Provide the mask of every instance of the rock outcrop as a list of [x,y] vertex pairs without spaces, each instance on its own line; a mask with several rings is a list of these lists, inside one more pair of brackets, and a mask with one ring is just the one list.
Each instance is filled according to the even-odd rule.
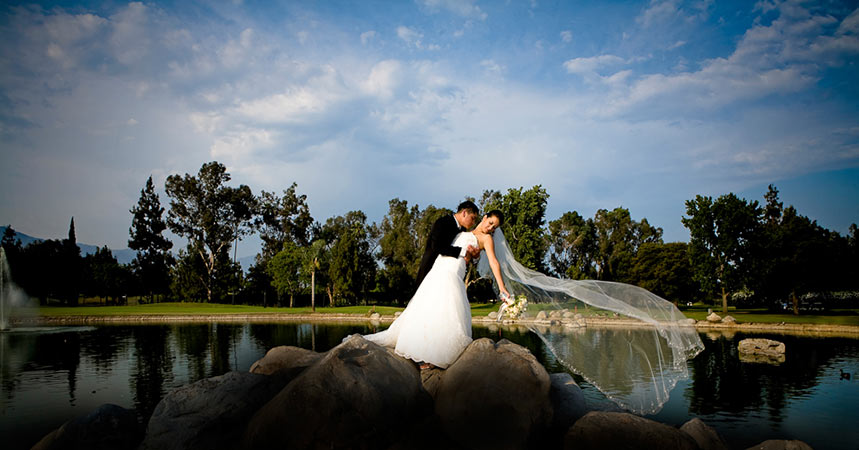
[[287,384],[285,378],[243,372],[230,372],[224,375],[205,379],[176,389],[167,394],[156,407],[149,421],[144,442],[140,445],[140,450],[183,449],[233,449],[239,445],[249,419]]
[[294,380],[257,412],[248,425],[243,447],[256,449],[279,448],[384,448],[400,440],[411,424],[422,421],[433,412],[431,398],[422,387],[420,373],[414,364],[354,334]]
[[[416,364],[355,334],[333,349],[323,354],[292,347],[275,347],[253,365],[250,372],[233,372],[194,383],[171,391],[159,402],[145,429],[138,424],[135,413],[113,405],[104,405],[91,414],[69,422],[45,437],[34,449],[244,449],[294,448],[357,449],[494,449],[546,448],[555,449],[656,448],[722,450],[727,447],[716,431],[697,418],[678,428],[623,412],[592,410],[571,375],[565,373],[549,375],[528,350],[507,340],[476,339],[448,369],[419,370]],[[809,446],[799,441],[766,441],[752,448],[805,450]]]
[[[531,439],[539,438],[551,422],[552,407],[549,395],[551,386],[549,375],[545,369],[528,350],[505,339],[497,343],[485,338],[474,341],[444,373],[435,397],[435,412],[439,416],[445,433],[466,448],[525,448]],[[485,432],[499,428],[503,427],[503,433]]]
[[698,445],[692,437],[679,429],[628,413],[606,412],[590,412],[580,419],[570,428],[565,437],[564,444],[564,449],[589,450],[587,449],[602,450],[609,448],[648,449],[671,449],[694,450],[699,449]]
[[746,362],[778,364],[785,362],[785,345],[781,342],[768,339],[742,339],[738,345],[739,355],[741,361]]
[[47,435],[34,446],[32,450],[66,450],[77,449],[100,450],[131,450],[137,447],[143,435],[143,430],[134,412],[113,404],[104,404],[89,414],[73,419]]

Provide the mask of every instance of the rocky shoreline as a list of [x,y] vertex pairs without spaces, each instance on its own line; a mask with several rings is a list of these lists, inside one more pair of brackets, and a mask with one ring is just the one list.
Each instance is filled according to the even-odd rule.
[[[41,440],[33,449],[270,449],[278,448],[437,449],[520,449],[525,448],[574,449],[636,448],[723,449],[729,448],[715,430],[696,418],[677,428],[624,412],[592,411],[570,374],[550,374],[527,349],[504,339],[496,342],[486,338],[475,340],[448,369],[419,370],[416,364],[355,334],[328,352],[318,353],[295,347],[274,347],[247,372],[233,372],[192,383],[169,392],[156,407],[147,424],[137,423],[133,412],[114,405],[104,405],[92,413],[68,422]],[[766,441],[750,448],[777,449],[809,449],[802,441]]]
[[[91,315],[69,316],[40,316],[17,318],[13,321],[13,326],[50,326],[122,324],[189,323],[207,323],[211,322],[230,323],[327,323],[389,323],[396,319],[394,315],[369,315],[314,313],[308,314],[259,313],[250,314],[223,314],[191,315],[175,314],[171,315],[159,314],[127,316],[109,316]],[[840,337],[859,338],[859,326],[827,324],[750,323],[697,321],[690,319],[690,326],[694,325],[697,330],[704,332],[711,331],[727,333],[741,332],[754,333],[769,333],[824,337]],[[626,319],[602,317],[586,317],[580,325],[588,327],[635,327],[648,325],[638,321]],[[552,325],[552,320],[524,319],[512,320],[505,320],[503,325]],[[472,317],[472,323],[478,325],[502,325],[493,318],[486,316]],[[562,321],[557,321],[557,325],[563,325]]]

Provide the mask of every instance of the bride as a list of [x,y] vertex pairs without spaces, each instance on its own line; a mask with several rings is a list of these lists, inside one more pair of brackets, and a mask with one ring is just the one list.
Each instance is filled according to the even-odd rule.
[[[494,278],[500,297],[507,302],[511,292],[518,297],[525,296],[534,310],[544,311],[564,320],[528,320],[528,326],[543,342],[556,361],[582,377],[620,407],[638,414],[654,414],[661,410],[677,383],[688,378],[687,361],[703,351],[703,344],[695,328],[674,304],[638,286],[610,281],[561,279],[540,273],[525,267],[516,260],[500,227],[505,219],[501,211],[490,211],[472,232],[459,232],[452,245],[463,247],[476,244],[486,256],[478,260],[478,271],[481,276]],[[435,366],[447,369],[472,341],[470,309],[463,280],[467,259],[439,256],[407,307],[389,329],[365,337],[369,340],[394,349],[397,354],[423,363],[421,369]],[[586,328],[569,318],[582,311],[589,319]]]
[[[471,313],[464,282],[465,270],[470,257],[458,258],[440,255],[436,259],[431,269],[422,282],[406,308],[387,330],[363,337],[368,340],[393,349],[399,355],[421,363],[421,369],[435,367],[446,368],[455,361],[472,340]],[[477,247],[486,254],[486,259],[503,299],[509,295],[503,280],[499,263],[496,258],[493,234],[504,221],[503,213],[497,209],[486,214],[474,229],[457,234],[452,245],[464,248],[470,245]]]

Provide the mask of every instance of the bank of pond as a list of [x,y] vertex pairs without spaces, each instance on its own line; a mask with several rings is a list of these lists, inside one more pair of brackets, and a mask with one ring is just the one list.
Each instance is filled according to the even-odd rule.
[[[184,323],[165,325],[105,325],[18,329],[0,334],[0,433],[4,438],[4,448],[29,448],[47,433],[72,418],[88,413],[106,402],[134,410],[144,422],[167,392],[174,388],[232,371],[246,371],[271,348],[287,344],[323,353],[339,344],[346,335],[378,331],[371,323],[259,323]],[[700,333],[706,349],[689,363],[690,379],[678,383],[661,412],[645,417],[676,427],[697,416],[717,431],[731,448],[745,448],[768,439],[799,439],[816,448],[853,449],[859,440],[859,430],[855,426],[855,405],[859,404],[859,383],[853,378],[859,370],[859,339],[843,337],[804,337],[778,334],[711,331]],[[568,371],[552,356],[538,336],[521,327],[474,325],[474,338],[507,339],[528,348],[551,374]],[[745,337],[768,337],[786,343],[785,361],[779,365],[742,362],[736,346]],[[589,407],[612,410],[614,404],[576,374],[572,375],[582,388]],[[612,355],[594,355],[606,359]]]

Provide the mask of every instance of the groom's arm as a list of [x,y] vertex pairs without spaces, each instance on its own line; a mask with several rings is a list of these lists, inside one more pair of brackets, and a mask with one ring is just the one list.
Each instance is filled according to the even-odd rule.
[[435,253],[451,257],[457,257],[464,256],[462,247],[451,245],[459,230],[455,220],[452,216],[445,216],[435,222],[431,230],[429,242],[432,249]]

